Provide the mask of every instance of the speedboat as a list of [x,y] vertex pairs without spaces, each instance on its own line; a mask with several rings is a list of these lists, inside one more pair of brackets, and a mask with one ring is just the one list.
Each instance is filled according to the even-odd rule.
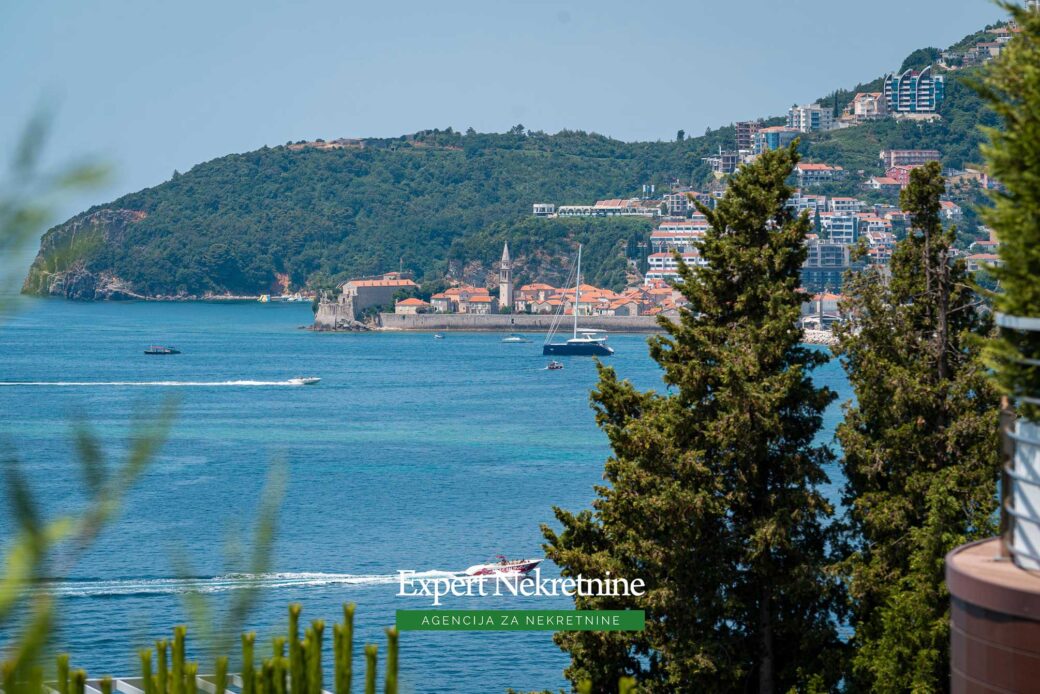
[[553,360],[547,365],[547,370],[558,370],[564,367],[563,363]]
[[532,341],[520,334],[514,333],[509,336],[501,340],[502,343],[508,343],[512,344],[519,343],[529,343]]
[[485,564],[474,565],[465,570],[465,574],[469,576],[510,575],[527,575],[537,567],[543,560],[539,559],[527,559],[511,560],[501,555],[497,555],[498,561]]
[[318,383],[321,379],[317,377],[298,377],[290,379],[289,378],[289,382],[294,385],[313,385]]
[[179,350],[170,347],[154,345],[148,347],[144,352],[145,355],[173,355],[180,354]]
[[435,334],[434,335],[434,339],[444,339],[444,337],[442,334],[438,333],[437,333]]

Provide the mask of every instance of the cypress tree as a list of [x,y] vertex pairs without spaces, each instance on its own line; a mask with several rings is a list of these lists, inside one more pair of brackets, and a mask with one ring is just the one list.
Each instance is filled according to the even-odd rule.
[[643,578],[648,587],[644,597],[575,597],[578,609],[643,609],[647,619],[644,632],[563,632],[554,639],[572,658],[566,674],[573,683],[592,682],[592,691],[616,691],[620,676],[635,676],[642,692],[785,691],[793,687],[833,686],[840,677],[842,647],[834,624],[843,604],[839,588],[828,574],[831,507],[819,492],[831,454],[813,442],[833,393],[815,386],[809,373],[828,359],[822,352],[801,345],[799,272],[806,255],[804,241],[812,223],[806,213],[796,217],[785,204],[793,192],[785,183],[799,157],[794,146],[766,153],[731,177],[729,191],[714,210],[699,207],[711,225],[700,248],[708,267],[695,270],[681,264],[679,289],[690,303],[677,322],[661,321],[665,334],[650,340],[651,355],[663,368],[667,393],[641,392],[601,364],[599,382],[591,397],[599,426],[606,432],[613,450],[591,509],[576,514],[555,508],[562,532],[543,527],[547,554],[567,576]]
[[990,323],[978,310],[979,297],[972,289],[962,261],[951,258],[956,229],[944,230],[939,213],[944,180],[937,161],[912,171],[909,185],[901,194],[901,204],[910,217],[910,230],[893,252],[889,277],[879,268],[870,268],[848,279],[843,309],[850,319],[838,329],[840,355],[856,396],[837,432],[843,451],[848,556],[842,564],[852,602],[855,653],[850,681],[854,688],[875,691],[941,691],[948,687],[949,596],[944,583],[943,556],[957,545],[992,534],[998,472],[998,400],[980,356],[981,337],[990,333]]
[[[984,218],[994,229],[1001,244],[1001,266],[991,269],[1003,290],[993,298],[996,310],[1013,316],[1040,317],[1040,185],[1037,178],[1040,165],[1040,38],[1040,9],[1027,10],[1017,5],[1002,3],[1022,30],[987,68],[976,88],[1002,120],[1002,129],[988,129],[990,142],[982,147],[992,174],[1005,188],[992,194],[993,207],[983,211]],[[1036,398],[1040,390],[1040,371],[1035,360],[1040,359],[1040,333],[1005,331],[1001,338],[991,343],[987,355],[996,372],[1002,391],[1016,396],[1020,414],[1035,422],[1040,421],[1040,402],[1025,400],[1021,396]]]

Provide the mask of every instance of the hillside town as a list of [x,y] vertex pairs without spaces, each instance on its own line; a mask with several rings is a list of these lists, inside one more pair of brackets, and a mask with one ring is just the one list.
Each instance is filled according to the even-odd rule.
[[[845,105],[813,103],[791,106],[781,125],[755,120],[735,122],[731,144],[702,159],[712,174],[710,184],[700,189],[675,181],[662,193],[655,184],[644,184],[638,195],[592,201],[532,202],[531,215],[547,219],[596,218],[643,218],[654,222],[648,243],[637,244],[646,254],[630,261],[629,285],[618,291],[584,283],[577,289],[534,281],[514,287],[512,261],[507,243],[497,266],[498,291],[457,280],[443,290],[424,296],[408,273],[392,272],[378,277],[348,280],[339,286],[338,309],[354,320],[371,311],[391,311],[399,315],[438,314],[485,315],[508,313],[538,315],[555,314],[603,317],[676,315],[686,301],[677,286],[680,282],[679,262],[695,268],[706,265],[698,247],[710,227],[703,209],[711,210],[726,192],[728,178],[765,152],[786,147],[804,135],[851,128],[885,119],[924,122],[941,120],[940,109],[946,96],[946,79],[942,72],[983,64],[995,58],[1020,29],[1013,22],[986,29],[987,40],[968,47],[948,50],[933,65],[889,73],[881,81],[880,91],[854,93]],[[874,171],[850,171],[835,163],[808,159],[797,164],[789,182],[795,191],[787,204],[793,214],[807,214],[813,226],[806,239],[807,255],[801,274],[804,327],[824,330],[837,320],[845,274],[872,266],[887,267],[898,239],[907,232],[908,218],[898,203],[900,191],[908,186],[913,169],[944,160],[941,150],[923,149],[880,149]],[[982,168],[967,166],[942,171],[948,187],[940,210],[946,225],[962,225],[971,195],[1000,187]],[[981,272],[1000,261],[994,233],[979,225],[970,239],[955,250],[971,272]],[[354,146],[353,142],[318,143],[326,147]]]

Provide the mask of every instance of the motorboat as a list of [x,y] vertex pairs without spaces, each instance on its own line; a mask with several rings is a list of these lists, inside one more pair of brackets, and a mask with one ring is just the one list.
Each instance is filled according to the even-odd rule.
[[504,338],[500,341],[503,343],[515,344],[520,343],[529,343],[532,341],[520,334],[514,333]]
[[318,377],[297,377],[289,379],[289,382],[293,385],[313,385],[318,383],[321,379]]
[[563,369],[564,367],[563,363],[553,360],[549,362],[546,368],[549,370],[556,370]]
[[182,353],[174,348],[165,346],[153,345],[144,350],[144,355],[174,355]]
[[444,339],[444,335],[440,334],[441,333],[437,333],[433,335],[434,339]]
[[484,564],[478,564],[465,569],[466,576],[480,576],[503,575],[513,576],[518,575],[527,575],[541,564],[543,559],[525,559],[511,560],[501,555],[496,555],[497,561]]

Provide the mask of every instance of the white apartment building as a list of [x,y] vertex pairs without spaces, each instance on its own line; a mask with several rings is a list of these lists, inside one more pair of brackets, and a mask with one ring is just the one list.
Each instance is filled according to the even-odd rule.
[[651,246],[654,253],[669,253],[674,250],[685,252],[692,250],[704,236],[708,229],[707,219],[702,215],[696,214],[689,220],[678,222],[665,222],[651,233]]
[[822,228],[831,241],[848,245],[855,244],[859,237],[859,218],[854,214],[842,214],[831,212],[824,212],[819,214]]
[[827,197],[823,195],[804,194],[799,190],[787,201],[786,206],[791,208],[797,214],[807,210],[813,215],[817,210],[824,212],[827,208]]
[[[661,252],[648,256],[648,262],[649,268],[644,281],[645,285],[652,285],[658,280],[673,281],[679,280],[678,269],[678,263],[671,252]],[[705,267],[707,263],[694,248],[692,251],[681,253],[683,262],[692,267]]]
[[832,109],[822,106],[818,103],[801,106],[794,106],[789,110],[787,120],[787,127],[803,133],[826,131],[834,128],[834,118]]
[[828,202],[827,211],[843,214],[855,214],[861,212],[865,206],[864,202],[856,198],[846,197],[832,197]]
[[689,197],[686,193],[679,192],[667,194],[663,196],[663,201],[667,208],[667,215],[670,217],[686,217],[692,206]]

